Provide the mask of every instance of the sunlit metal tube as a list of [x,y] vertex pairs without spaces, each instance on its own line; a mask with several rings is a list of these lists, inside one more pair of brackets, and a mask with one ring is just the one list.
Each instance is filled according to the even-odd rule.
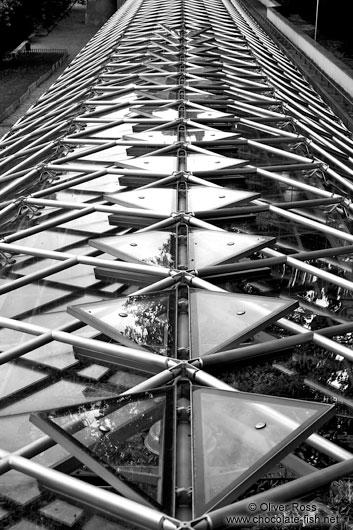
[[134,296],[140,295],[165,289],[174,285],[176,280],[173,276],[168,277],[145,287],[133,293]]
[[186,281],[190,286],[208,290],[208,291],[219,292],[229,292],[207,281],[201,279],[190,274],[187,274],[185,278]]
[[285,151],[256,141],[250,140],[247,141],[248,144],[261,150],[269,152],[273,154],[277,154],[283,157],[295,160],[300,162],[309,163],[313,160],[311,159],[303,156],[297,155],[294,153],[289,151]]
[[77,256],[78,263],[86,264],[94,266],[100,266],[107,269],[122,270],[130,271],[134,272],[145,273],[147,277],[152,274],[158,276],[162,278],[167,278],[169,275],[169,269],[159,266],[148,265],[118,261],[107,260],[96,258],[92,258],[88,256]]
[[[347,347],[343,344],[336,342],[314,331],[313,340],[314,343],[321,346],[325,349],[332,352],[342,356],[348,360],[353,361],[353,350]],[[304,333],[308,330],[296,323],[288,320],[284,318],[277,320],[277,324],[284,329],[296,333]]]
[[341,198],[341,196],[313,186],[303,183],[297,180],[292,179],[267,170],[262,168],[255,168],[257,174],[264,176],[276,181],[281,182],[292,187],[296,188],[301,189],[310,193],[324,197],[334,197]]
[[29,284],[33,282],[69,268],[77,264],[78,262],[76,257],[74,257],[57,264],[53,265],[32,273],[11,281],[7,283],[0,286],[0,295],[2,295],[18,288]]
[[256,260],[232,263],[221,265],[217,265],[205,267],[201,267],[197,269],[197,272],[200,277],[216,275],[224,273],[249,270],[277,265],[285,264],[287,260],[287,256],[281,254],[281,256],[270,258],[264,258],[260,261]]
[[[27,353],[39,347],[49,343],[53,341],[52,330],[46,332],[35,337],[35,338],[13,347],[1,353],[0,354],[0,365],[10,361],[14,360]],[[75,320],[61,326],[59,330],[67,332],[71,332],[81,327],[82,325],[81,323]]]
[[[270,211],[275,213],[281,217],[288,219],[302,225],[310,227],[311,229],[315,229],[323,233],[332,235],[337,238],[351,242],[353,242],[353,235],[350,234],[337,229],[318,222],[311,219],[308,219],[292,212],[284,210],[275,206],[269,205]],[[256,203],[261,204],[261,201],[255,200]]]
[[167,369],[151,377],[137,385],[120,394],[120,396],[129,395],[136,393],[147,391],[147,390],[160,387],[167,384],[174,379],[179,375],[181,369],[178,371]]
[[68,162],[85,157],[86,156],[114,147],[117,143],[115,141],[111,141],[101,145],[100,145],[96,147],[89,148],[83,151],[80,150],[80,151],[76,153],[71,155],[67,155],[63,157],[53,160],[53,164],[57,164],[57,165]]
[[[3,241],[10,243],[29,236],[43,231],[56,226],[63,223],[79,218],[95,211],[94,206],[88,206],[87,208],[81,210],[63,214],[56,217],[47,221],[45,221],[38,225],[32,226],[32,227],[17,231],[16,233],[4,237]],[[68,255],[68,257],[72,257],[72,255]],[[11,250],[8,251],[11,252]]]
[[37,167],[26,171],[22,176],[8,175],[0,178],[4,181],[8,179],[11,181],[6,185],[2,186],[0,193],[0,199],[7,196],[12,197],[12,193],[17,189],[24,185],[25,183],[32,184],[35,178],[39,176],[41,170]]
[[163,220],[152,224],[148,226],[138,230],[138,234],[139,233],[147,232],[153,230],[157,230],[165,228],[169,226],[175,225],[176,221],[173,217],[169,217]]
[[[56,144],[55,142],[51,142],[43,148],[38,150],[35,154],[27,158],[9,170],[5,172],[2,176],[4,176],[9,175],[22,168],[28,167],[28,165],[30,169],[32,164],[33,165],[36,160],[42,160],[43,155],[44,156],[52,150]],[[1,191],[1,195],[4,193],[2,189]],[[0,183],[2,179],[2,177],[1,176],[0,179]]]
[[218,231],[223,231],[225,230],[212,224],[192,216],[190,216],[188,220],[188,224],[191,226],[194,226],[199,228],[203,228],[207,230]]
[[106,343],[102,341],[77,336],[57,329],[51,330],[42,326],[39,326],[4,317],[0,317],[0,326],[11,329],[35,335],[39,335],[51,333],[52,339],[68,344],[93,350],[99,352],[110,354],[114,359],[114,357],[138,362],[144,365],[163,369],[168,366],[168,358],[156,355],[152,353],[122,346]]

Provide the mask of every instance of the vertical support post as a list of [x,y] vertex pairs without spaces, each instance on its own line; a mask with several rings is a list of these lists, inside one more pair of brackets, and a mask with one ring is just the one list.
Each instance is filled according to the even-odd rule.
[[319,0],[317,0],[316,5],[315,23],[315,27],[314,38],[315,42],[317,39],[317,34],[318,24],[319,6]]

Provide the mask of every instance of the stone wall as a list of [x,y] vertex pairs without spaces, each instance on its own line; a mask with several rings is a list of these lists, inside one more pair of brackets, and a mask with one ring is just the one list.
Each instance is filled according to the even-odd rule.
[[267,17],[272,23],[277,28],[299,49],[311,59],[323,72],[340,86],[346,93],[353,97],[353,83],[352,70],[341,61],[315,41],[295,27],[274,8],[267,8]]

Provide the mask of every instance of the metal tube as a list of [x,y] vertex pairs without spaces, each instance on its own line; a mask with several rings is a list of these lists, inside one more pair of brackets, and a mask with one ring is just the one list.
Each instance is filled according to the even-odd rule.
[[151,389],[156,388],[163,386],[167,384],[176,378],[181,372],[181,368],[173,369],[168,368],[168,369],[161,372],[151,377],[130,389],[120,394],[120,396],[129,395],[146,391]]
[[294,153],[286,151],[270,146],[264,144],[256,141],[250,140],[246,142],[251,146],[256,147],[260,150],[267,151],[273,154],[277,154],[283,157],[298,161],[299,162],[308,163],[312,162],[312,159],[298,155]]
[[169,217],[163,220],[152,224],[137,231],[139,233],[147,232],[153,230],[157,230],[165,228],[175,224],[176,220],[172,217]]
[[189,216],[188,220],[188,224],[191,226],[195,226],[196,227],[214,231],[223,231],[225,230],[221,228],[204,221],[192,216]]
[[[18,188],[25,184],[30,183],[33,185],[34,178],[39,175],[40,171],[38,168],[34,168],[27,173],[27,172],[22,176],[18,178],[14,176],[15,175],[10,176],[11,182],[1,188],[0,193],[0,198],[10,194],[14,192]],[[7,177],[4,177],[3,180],[7,179]],[[3,177],[0,177],[0,181],[1,179]]]
[[353,331],[353,322],[349,322],[345,323],[339,324],[332,326],[326,327],[319,330],[316,330],[315,333],[321,335],[325,336],[329,336],[342,335],[350,332]]
[[[306,226],[314,230],[317,230],[323,233],[328,234],[340,239],[353,243],[353,235],[323,224],[318,222],[311,219],[307,219],[292,212],[286,211],[273,205],[269,205],[269,209],[281,217],[288,219],[297,223],[301,225]],[[259,200],[255,200],[254,202],[260,205],[263,202]]]
[[292,187],[304,190],[315,195],[318,195],[323,197],[330,198],[334,197],[341,198],[341,196],[316,187],[312,186],[290,178],[273,173],[265,169],[254,167],[256,173],[261,176],[267,177],[273,180],[284,183]]
[[[55,142],[52,142],[43,148],[39,150],[33,155],[27,158],[12,168],[4,173],[3,176],[9,175],[13,173],[16,169],[17,172],[20,169],[29,165],[37,159],[46,155],[56,144]],[[1,195],[5,193],[5,191],[1,190]],[[1,176],[0,179],[0,183],[2,179],[2,177]],[[5,187],[6,192],[7,191],[7,187]]]
[[[3,240],[8,244],[28,236],[39,233],[43,231],[56,226],[60,224],[68,222],[72,220],[77,219],[86,215],[94,212],[95,210],[93,206],[88,206],[86,209],[75,212],[66,213],[52,219],[43,222],[39,225],[34,226],[26,229],[21,230],[13,234],[4,237]],[[67,255],[67,257],[74,257],[71,255]],[[11,253],[11,248],[7,250]],[[17,252],[14,249],[13,252]],[[20,251],[20,253],[24,250]]]
[[[290,256],[286,256],[286,263],[287,265],[311,274],[316,276],[330,283],[341,286],[341,287],[350,291],[353,291],[353,282],[349,281],[345,279],[311,265],[307,263],[303,263],[300,261]],[[281,253],[272,249],[264,249],[263,252],[267,255],[271,255],[275,257],[281,257],[285,256]],[[350,234],[347,235],[350,236]]]
[[165,369],[168,365],[168,358],[148,352],[122,346],[109,344],[98,340],[81,337],[65,332],[59,330],[51,330],[42,326],[38,326],[3,317],[0,317],[0,326],[22,332],[39,335],[51,333],[52,339],[61,342],[75,346],[93,350],[103,354],[109,354],[114,358],[128,361],[135,362],[142,366],[158,369]]
[[[353,351],[342,344],[334,341],[328,338],[323,336],[318,332],[314,332],[313,338],[313,342],[327,350],[342,356],[349,360],[353,361]],[[294,322],[288,320],[284,318],[277,320],[277,324],[284,329],[290,331],[294,333],[304,333],[308,331],[305,328]]]
[[319,11],[319,0],[317,0],[316,3],[315,23],[314,38],[315,42],[317,39],[318,21]]
[[[333,391],[325,386],[315,381],[308,378],[304,378],[303,383],[310,388],[318,391],[324,395],[329,396],[339,403],[341,403],[352,409],[353,409],[353,400],[345,397],[341,394]],[[283,373],[292,377],[296,377],[298,373],[294,370],[289,369],[277,363],[273,363],[272,366],[277,370]]]
[[341,204],[343,198],[334,197],[336,198],[326,198],[302,200],[285,202],[279,203],[280,202],[270,203],[274,206],[279,207],[283,210],[288,210],[310,208],[314,208],[318,206],[321,206],[335,204]]
[[206,369],[213,366],[219,366],[223,364],[229,364],[246,360],[252,360],[255,362],[264,355],[273,354],[274,358],[281,351],[294,348],[296,346],[310,342],[313,337],[313,332],[308,332],[295,336],[272,340],[266,342],[224,351],[218,352],[217,355],[206,355],[191,362],[195,366],[201,369]]
[[[268,211],[272,206],[267,204],[263,203],[261,205],[239,206],[229,207],[219,208],[221,209],[194,211],[194,215],[201,219],[205,218],[208,219],[213,219],[237,217],[246,215],[250,215],[262,212]],[[260,202],[261,201],[255,201]]]
[[174,285],[176,281],[175,277],[171,276],[169,277],[161,280],[145,287],[133,293],[134,296],[139,295],[145,294],[151,292],[153,292],[165,289]]
[[[136,393],[142,392],[165,385],[179,375],[181,369],[176,365],[155,375],[135,386],[125,391],[120,395],[130,395]],[[54,440],[48,436],[44,436],[12,453],[14,455],[22,456],[30,459],[57,444]],[[0,474],[7,472],[10,469],[9,462],[5,463],[1,460],[0,465]],[[7,452],[1,449],[0,450],[0,458],[4,459],[11,454]],[[169,364],[174,364],[171,360]]]
[[[319,489],[333,481],[353,472],[353,457],[352,459],[332,465],[324,469],[319,470],[301,477],[282,485],[265,491],[209,513],[203,518],[192,522],[192,525],[195,530],[218,530],[229,527],[229,523],[226,519],[236,514],[249,514],[249,505],[255,505],[255,511],[250,512],[252,516],[257,513],[261,513],[260,507],[262,503],[268,504],[277,503],[283,504],[296,499],[304,497],[310,493]],[[233,524],[231,525],[243,527],[245,523]]]
[[61,263],[53,265],[32,273],[20,278],[13,280],[6,284],[0,285],[0,296],[4,294],[26,285],[33,282],[69,268],[73,266],[78,264],[77,258],[73,256],[73,258],[66,260]]
[[253,260],[245,262],[239,262],[221,265],[217,265],[205,267],[201,267],[196,271],[199,277],[203,277],[207,276],[218,275],[224,273],[257,269],[261,266],[261,267],[270,267],[276,265],[280,265],[285,264],[287,260],[287,256],[281,254],[281,256],[270,258],[264,258],[260,260]]
[[191,274],[187,274],[185,278],[186,281],[190,286],[199,288],[204,289],[215,292],[228,292],[226,290],[216,286],[207,281],[203,280],[200,278],[196,277]]
[[70,254],[57,251],[50,251],[26,247],[4,243],[0,243],[0,249],[10,253],[22,253],[28,255],[64,261],[69,259],[76,260],[77,264],[82,264],[95,266],[109,269],[133,272],[143,273],[147,276],[153,275],[161,278],[165,278],[169,276],[169,269],[160,266],[156,266],[115,261],[96,258],[88,256],[77,256]]
[[[20,344],[1,353],[0,354],[0,365],[4,364],[7,362],[14,360],[27,353],[48,343],[53,341],[52,332],[51,330],[46,333],[40,334],[36,337],[22,344]],[[83,324],[75,320],[58,328],[58,330],[67,332],[71,332],[82,327]]]
[[162,527],[165,530],[175,530],[179,525],[178,521],[169,517],[162,513],[106,490],[103,490],[55,470],[48,468],[17,455],[9,456],[11,468],[34,478],[48,487],[85,505],[89,505],[99,510],[124,519],[145,528],[153,530],[158,530]]
[[353,253],[353,245],[349,245],[345,246],[335,247],[313,251],[300,251],[297,253],[289,255],[296,259],[303,260],[318,259],[326,257],[342,255],[343,254],[348,254]]

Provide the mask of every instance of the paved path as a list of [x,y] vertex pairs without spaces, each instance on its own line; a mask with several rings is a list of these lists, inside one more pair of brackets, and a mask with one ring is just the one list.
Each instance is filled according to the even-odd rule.
[[67,49],[69,55],[64,64],[36,89],[25,102],[16,109],[16,111],[0,123],[0,138],[25,114],[29,107],[35,103],[42,93],[44,93],[52,84],[84,46],[94,35],[100,29],[96,25],[90,24],[85,24],[85,8],[77,3],[70,11],[55,27],[47,36],[40,37],[36,37],[32,44],[32,48],[63,48]]

